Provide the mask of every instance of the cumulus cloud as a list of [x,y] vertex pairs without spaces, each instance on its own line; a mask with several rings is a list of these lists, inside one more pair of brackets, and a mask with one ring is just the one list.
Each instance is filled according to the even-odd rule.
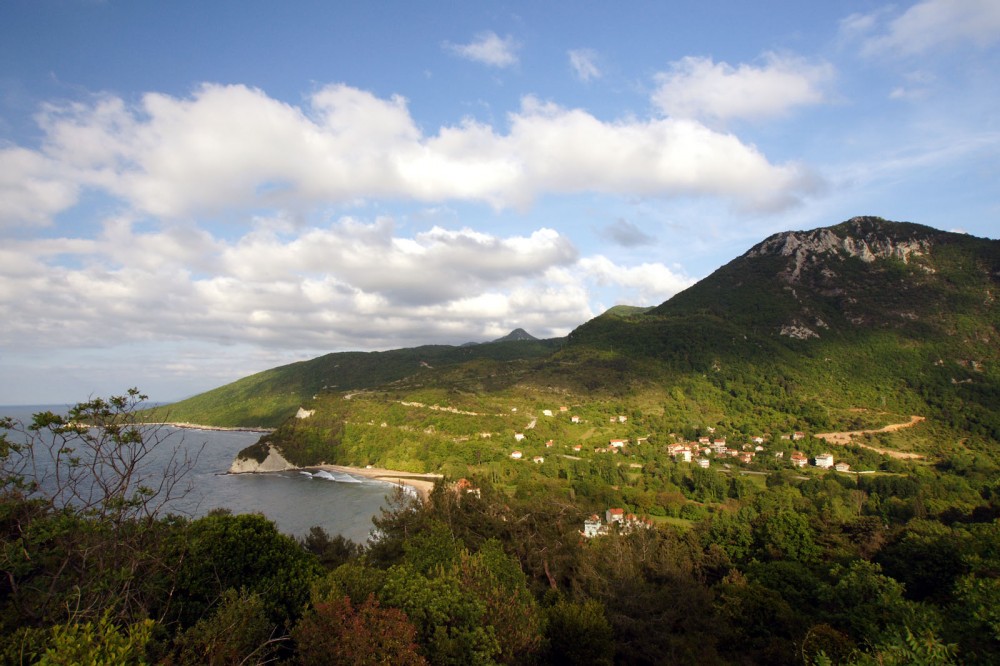
[[4,319],[0,345],[7,349],[72,348],[189,339],[226,344],[248,344],[296,349],[379,348],[416,344],[487,339],[498,330],[533,324],[535,335],[561,335],[590,316],[587,292],[576,283],[549,280],[549,272],[576,266],[578,251],[564,236],[548,228],[525,235],[497,236],[466,229],[433,228],[404,237],[388,218],[365,222],[346,218],[328,226],[281,233],[265,227],[225,241],[203,231],[172,227],[146,231],[127,218],[107,220],[100,235],[93,239],[63,238],[8,242],[0,250],[0,314]]
[[759,119],[780,116],[795,107],[821,103],[825,98],[823,88],[833,76],[833,67],[827,64],[813,64],[802,59],[770,53],[765,55],[761,66],[742,64],[734,66],[703,57],[686,57],[672,64],[670,70],[656,76],[659,86],[653,95],[653,101],[662,112],[672,117],[705,119],[723,121],[742,118]]
[[74,178],[61,164],[42,154],[21,147],[0,149],[0,228],[18,225],[44,225],[49,223],[53,215],[75,204],[78,199],[79,187]]
[[685,275],[680,269],[668,267],[660,263],[645,263],[634,266],[622,266],[601,255],[582,258],[579,263],[584,279],[602,287],[612,287],[613,303],[649,305],[658,305],[680,291],[694,284],[696,280]]
[[472,42],[465,44],[454,44],[446,41],[444,46],[449,51],[461,57],[495,67],[504,68],[517,64],[518,60],[517,53],[519,44],[510,36],[502,38],[492,31],[486,31],[476,35]]
[[597,53],[590,49],[577,49],[568,51],[568,55],[571,67],[576,77],[582,81],[587,82],[594,79],[600,78],[602,74],[597,64]]
[[592,304],[602,299],[641,304],[659,303],[692,283],[680,270],[655,263],[621,266],[602,256],[583,257],[563,235],[545,227],[523,235],[500,236],[467,229],[434,228],[402,235],[390,219],[363,221],[346,217],[330,225],[283,232],[263,227],[228,240],[197,230],[169,226],[153,229],[121,217],[107,220],[100,234],[91,239],[70,237],[11,241],[0,247],[0,346],[13,352],[171,344],[232,345],[291,350],[381,349],[437,342],[450,344],[493,339],[521,326],[541,337],[563,335],[593,316]]
[[935,48],[969,44],[981,48],[991,45],[1000,39],[1000,4],[992,0],[925,0],[916,4],[883,25],[884,12],[852,15],[842,23],[842,30],[853,36],[864,36],[862,51],[865,55],[874,56],[888,53],[907,56],[922,53]]
[[[135,212],[170,219],[237,210],[308,210],[316,205],[384,197],[431,202],[458,200],[485,202],[497,208],[525,207],[542,194],[592,192],[625,195],[674,196],[704,195],[722,197],[744,208],[775,209],[795,203],[815,185],[808,172],[796,164],[777,165],[732,134],[712,130],[696,120],[680,117],[604,121],[581,109],[568,109],[529,97],[508,118],[508,133],[470,119],[426,135],[413,119],[403,97],[382,98],[347,85],[331,85],[317,90],[302,107],[275,100],[259,90],[240,85],[204,85],[186,99],[150,92],[134,108],[113,97],[96,102],[44,107],[38,116],[45,136],[40,149],[6,148],[2,153],[0,218],[7,224],[41,222],[75,204],[83,187],[115,196]],[[693,95],[687,108],[702,107],[717,115],[734,111],[710,103],[709,95]],[[797,93],[786,91],[783,106],[808,99],[808,85],[802,84]],[[762,77],[771,83],[784,80],[773,67]],[[675,84],[665,80],[660,97]],[[707,63],[710,73],[728,71]],[[766,103],[759,102],[756,111],[763,114]],[[706,63],[690,65],[699,71]],[[732,75],[744,81],[745,72]]]

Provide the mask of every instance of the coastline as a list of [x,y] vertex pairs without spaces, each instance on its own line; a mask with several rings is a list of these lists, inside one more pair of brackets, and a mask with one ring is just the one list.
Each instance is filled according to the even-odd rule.
[[183,429],[229,432],[245,432],[267,434],[274,432],[274,428],[244,426],[240,427],[230,427],[203,425],[182,422],[144,422],[144,425],[159,426],[168,426]]
[[375,480],[385,481],[399,485],[405,485],[415,489],[422,501],[426,502],[436,480],[443,478],[441,474],[423,473],[416,473],[372,467],[366,468],[353,467],[340,465],[320,464],[303,469],[315,469],[343,473]]

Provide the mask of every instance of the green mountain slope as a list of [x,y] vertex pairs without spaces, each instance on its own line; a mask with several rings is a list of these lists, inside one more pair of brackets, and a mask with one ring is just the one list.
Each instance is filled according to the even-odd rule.
[[991,452],[1000,438],[1000,373],[998,369],[1000,242],[873,218],[857,218],[830,228],[773,235],[693,287],[654,309],[614,308],[574,330],[562,347],[551,346],[532,360],[486,359],[425,369],[348,401],[333,392],[310,405],[318,411],[312,420],[292,420],[270,439],[300,464],[322,460],[352,464],[393,464],[407,469],[430,471],[452,465],[504,461],[517,431],[533,419],[537,424],[524,441],[540,453],[539,440],[578,441],[594,448],[623,429],[606,426],[572,429],[566,419],[539,418],[546,411],[569,405],[594,425],[629,413],[629,433],[669,441],[669,435],[692,436],[711,426],[736,436],[873,428],[906,421],[914,414],[928,417],[919,427],[884,437],[897,447],[926,454],[959,449]]
[[538,358],[549,355],[563,344],[563,339],[540,340],[519,338],[509,341],[505,339],[492,343],[462,346],[433,345],[379,352],[340,352],[267,370],[207,392],[150,412],[150,419],[225,427],[275,427],[296,413],[299,407],[321,394],[370,388],[411,376],[419,376],[437,368],[481,359],[502,360]]
[[612,351],[627,358],[654,361],[672,376],[685,373],[705,376],[717,389],[749,395],[765,393],[775,384],[801,404],[812,403],[823,409],[886,408],[901,412],[932,409],[950,423],[1000,439],[996,410],[1000,377],[997,366],[1000,331],[1000,311],[995,300],[1000,288],[1000,242],[867,217],[854,219],[834,227],[774,235],[692,287],[642,316],[627,318],[602,316],[571,333],[567,353],[577,346]]

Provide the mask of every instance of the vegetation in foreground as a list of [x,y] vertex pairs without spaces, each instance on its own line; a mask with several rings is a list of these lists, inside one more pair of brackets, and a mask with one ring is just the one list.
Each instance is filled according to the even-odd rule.
[[[891,460],[881,474],[854,476],[808,469],[752,475],[686,468],[683,464],[605,465],[603,484],[542,474],[545,465],[521,464],[514,478],[471,477],[462,484],[440,483],[425,505],[398,494],[376,522],[376,535],[364,547],[315,530],[301,543],[282,535],[264,517],[217,512],[193,521],[170,516],[168,497],[149,485],[140,462],[156,440],[156,430],[135,421],[134,394],[81,404],[68,419],[42,413],[24,430],[9,421],[3,442],[4,490],[0,503],[2,591],[0,595],[0,657],[6,663],[435,663],[561,663],[900,664],[996,663],[999,657],[1000,486],[994,465],[987,458],[969,458],[947,465]],[[685,518],[586,539],[579,533],[593,507],[648,497],[664,506],[679,506]],[[62,475],[38,479],[36,462],[51,451],[58,456]],[[642,486],[649,478],[662,478],[663,489],[653,493]],[[182,482],[184,466],[175,466],[170,481]]]

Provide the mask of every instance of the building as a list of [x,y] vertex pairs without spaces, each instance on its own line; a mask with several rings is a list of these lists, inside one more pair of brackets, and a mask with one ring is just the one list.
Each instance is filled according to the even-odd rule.
[[623,523],[625,516],[624,509],[620,508],[610,508],[606,510],[605,520],[608,524],[615,523]]
[[514,450],[510,455],[511,458],[517,460],[521,459],[523,455],[521,451]]
[[839,462],[834,465],[834,469],[839,472],[846,472],[850,471],[850,464],[843,462]]
[[698,466],[704,469],[708,469],[710,466],[710,460],[707,458],[698,458],[697,461]]
[[540,456],[533,456],[532,461],[536,464],[540,464],[544,462],[544,457]]
[[793,464],[797,467],[805,467],[808,463],[808,458],[803,453],[796,451],[791,454],[790,459]]
[[820,468],[828,469],[834,466],[834,456],[830,453],[823,453],[815,456],[815,465]]
[[626,439],[612,439],[609,443],[610,447],[619,449],[623,448],[625,444],[629,441]]
[[597,514],[592,514],[584,523],[583,536],[586,538],[592,538],[606,533],[606,529],[604,527],[600,518]]

